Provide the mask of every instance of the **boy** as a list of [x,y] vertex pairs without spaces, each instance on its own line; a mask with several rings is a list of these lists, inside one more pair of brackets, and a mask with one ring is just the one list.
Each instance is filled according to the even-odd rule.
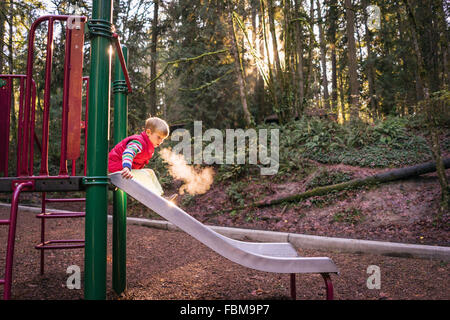
[[[133,178],[133,170],[138,169],[143,169],[152,157],[155,149],[169,136],[169,126],[165,121],[157,117],[150,117],[145,122],[145,129],[141,134],[133,135],[126,138],[120,142],[109,152],[108,161],[108,171],[112,173],[120,171],[123,178],[128,179]],[[145,169],[150,175],[154,183],[153,190],[160,195],[164,194],[153,170],[149,169]],[[177,194],[175,194],[168,199],[173,200],[176,198]]]

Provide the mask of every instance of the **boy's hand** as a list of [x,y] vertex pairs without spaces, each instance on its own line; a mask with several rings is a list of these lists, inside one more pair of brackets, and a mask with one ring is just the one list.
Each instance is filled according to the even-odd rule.
[[134,177],[133,176],[130,169],[127,167],[126,167],[122,169],[121,172],[122,177],[126,179],[130,179]]

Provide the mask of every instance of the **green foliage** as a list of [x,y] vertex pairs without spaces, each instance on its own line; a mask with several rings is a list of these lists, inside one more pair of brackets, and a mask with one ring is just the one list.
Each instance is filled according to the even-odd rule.
[[183,195],[181,202],[181,206],[184,207],[188,207],[193,204],[195,203],[195,195],[192,195],[188,193],[187,193]]
[[365,216],[360,209],[354,208],[347,208],[342,211],[338,212],[333,215],[332,221],[334,222],[352,224],[350,225],[355,225],[360,223],[364,221],[365,217]]
[[341,200],[344,196],[345,198],[345,194],[339,195],[339,194],[335,192],[331,192],[331,193],[325,196],[312,197],[309,201],[310,201],[311,205],[312,205],[318,208],[323,208],[332,204],[339,200]]
[[260,220],[260,219],[254,212],[251,212],[247,213],[244,219],[247,222],[254,222]]
[[[306,175],[311,173],[314,166],[307,159],[329,164],[344,164],[365,167],[395,167],[420,163],[431,160],[429,145],[424,137],[415,133],[411,128],[417,124],[411,123],[411,117],[405,119],[396,117],[388,117],[387,119],[370,124],[359,121],[343,125],[327,120],[302,118],[297,121],[292,121],[282,125],[273,124],[267,125],[260,125],[256,129],[280,129],[279,150],[279,169],[277,175],[273,179],[287,179],[295,174]],[[245,176],[259,173],[258,167],[247,163],[239,165],[229,165],[225,164],[217,166],[216,181],[237,180]],[[342,172],[320,172],[314,180],[310,182],[310,187],[342,182],[350,180],[351,176]],[[449,150],[448,138],[443,144],[445,150]]]
[[389,117],[384,121],[379,121],[373,128],[373,137],[376,144],[395,145],[400,146],[400,144],[408,139],[405,128],[407,123],[405,119],[400,118],[396,117]]
[[236,182],[238,183],[234,183],[230,184],[226,191],[226,193],[232,203],[242,206],[245,202],[245,195],[244,190],[247,185],[246,183],[242,182]]
[[450,90],[445,89],[440,91],[434,92],[429,99],[425,99],[419,103],[419,112],[422,117],[423,125],[428,128],[431,127],[441,128],[446,127],[450,127]]
[[386,167],[419,163],[430,160],[429,149],[425,139],[407,130],[407,121],[401,118],[389,117],[384,121],[380,120],[372,124],[365,123],[361,121],[354,122],[347,125],[341,125],[327,120],[309,119],[304,118],[287,124],[282,130],[283,134],[280,138],[280,145],[293,151],[297,150],[302,156],[322,163],[339,163],[371,167]]
[[[205,126],[219,128],[234,126],[243,126],[243,115],[239,97],[236,78],[231,72],[234,63],[229,52],[206,56],[204,58],[179,64],[170,70],[161,81],[167,89],[160,93],[168,103],[168,120],[188,119],[187,123],[192,123],[192,120],[202,120]],[[229,48],[229,41],[228,27],[224,2],[217,2],[205,5],[199,0],[191,1],[178,1],[170,3],[167,8],[168,19],[166,37],[170,47],[159,62],[162,67],[168,61],[195,57],[207,52],[213,52]],[[204,86],[211,83],[214,85]]]
[[249,171],[249,166],[244,164],[240,165],[236,164],[227,165],[226,164],[218,166],[218,172],[217,170],[216,180],[219,181],[233,180],[235,181],[241,178],[246,175]]
[[314,176],[306,185],[306,190],[312,189],[318,187],[336,184],[352,180],[353,178],[353,174],[340,171],[329,171],[326,169],[319,169],[318,173],[314,175]]

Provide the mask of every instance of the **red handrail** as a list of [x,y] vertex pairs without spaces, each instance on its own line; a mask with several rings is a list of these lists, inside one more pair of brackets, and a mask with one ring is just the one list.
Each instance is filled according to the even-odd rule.
[[30,140],[32,140],[34,136],[35,102],[36,88],[35,81],[31,78],[31,89],[32,93],[31,110],[31,119],[29,119],[30,113],[26,114],[24,111],[24,94],[25,88],[24,84],[26,80],[26,75],[8,74],[1,74],[0,78],[7,80],[5,92],[1,93],[6,97],[2,104],[8,111],[2,114],[2,139],[6,139],[2,144],[1,149],[4,153],[0,155],[2,166],[0,170],[4,172],[4,176],[8,176],[9,141],[10,127],[10,110],[12,90],[12,82],[15,78],[20,80],[19,91],[19,115],[17,123],[17,169],[16,171],[18,176],[20,171],[32,174],[33,168],[33,145]]
[[130,81],[128,72],[123,54],[123,53],[120,42],[119,37],[117,33],[113,33],[113,38],[118,56],[122,69],[125,79],[128,88],[128,92],[130,93],[132,92],[131,83]]
[[[49,116],[51,75],[53,51],[53,21],[65,21],[72,17],[84,22],[88,19],[82,16],[77,17],[66,15],[46,15],[35,20],[31,27],[29,32],[28,43],[27,71],[26,76],[26,90],[25,99],[24,118],[29,120],[29,115],[32,95],[31,88],[31,84],[33,69],[34,48],[35,34],[37,28],[43,21],[48,21],[47,45],[46,52],[45,82],[44,89],[44,106],[43,117],[42,140],[41,148],[42,152],[40,175],[47,176],[49,175],[48,168],[48,160]],[[26,159],[17,165],[19,168],[18,175],[29,175],[26,166]],[[24,145],[21,147],[24,152],[29,143],[28,137],[25,137]],[[24,129],[26,133],[28,129],[29,121],[24,122]],[[25,156],[27,153],[23,152]]]

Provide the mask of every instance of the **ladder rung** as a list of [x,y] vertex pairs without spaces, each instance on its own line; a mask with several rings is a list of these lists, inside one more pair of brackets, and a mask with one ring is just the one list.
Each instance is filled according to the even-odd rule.
[[72,218],[85,217],[85,212],[69,212],[71,213],[65,212],[50,212],[46,213],[42,213],[37,215],[37,218]]
[[66,202],[82,202],[86,201],[86,198],[48,198],[50,199],[45,199],[45,202],[49,203]]
[[[67,249],[84,248],[85,244],[84,245],[84,240],[74,239],[70,239],[72,240],[49,240],[39,244],[34,247],[37,249],[43,250],[54,249]],[[78,244],[68,244],[70,243],[80,243]],[[58,245],[52,245],[54,244],[60,244]]]
[[10,220],[0,220],[0,225],[6,225],[10,224]]

